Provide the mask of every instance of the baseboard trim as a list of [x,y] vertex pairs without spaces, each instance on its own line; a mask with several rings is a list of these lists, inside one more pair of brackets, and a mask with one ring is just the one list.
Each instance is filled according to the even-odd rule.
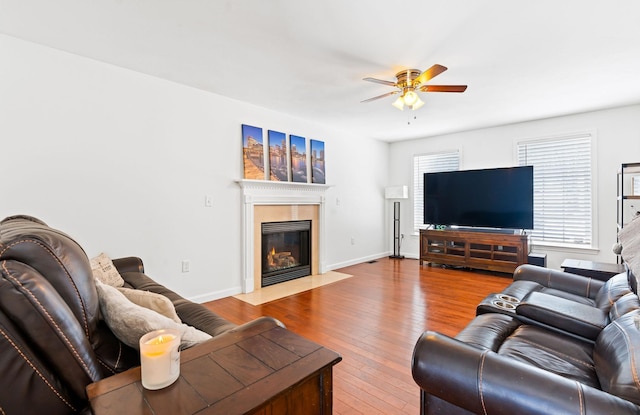
[[381,253],[372,255],[358,258],[347,261],[331,264],[327,266],[327,270],[334,270],[345,267],[362,263],[388,256],[392,253],[388,252],[383,252]]
[[189,300],[196,303],[204,303],[236,295],[242,293],[242,288],[239,286],[233,287],[229,289],[212,292],[199,295],[191,297],[188,297]]

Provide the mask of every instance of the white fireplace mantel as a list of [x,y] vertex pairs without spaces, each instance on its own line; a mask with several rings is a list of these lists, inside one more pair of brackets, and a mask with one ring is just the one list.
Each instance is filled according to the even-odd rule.
[[255,286],[254,253],[255,242],[253,229],[254,223],[254,209],[256,205],[319,205],[318,265],[319,273],[326,273],[325,246],[325,194],[331,185],[254,180],[238,180],[238,184],[242,189],[242,274],[243,293],[253,292]]

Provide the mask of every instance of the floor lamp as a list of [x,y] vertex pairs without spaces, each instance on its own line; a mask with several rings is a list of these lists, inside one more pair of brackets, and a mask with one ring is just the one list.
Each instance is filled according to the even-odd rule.
[[[393,220],[394,230],[393,235],[394,251],[390,258],[402,259],[405,257],[400,254],[401,239],[400,226],[400,200],[395,200],[394,205]],[[391,186],[385,188],[385,199],[391,200],[398,199],[408,199],[408,186]]]

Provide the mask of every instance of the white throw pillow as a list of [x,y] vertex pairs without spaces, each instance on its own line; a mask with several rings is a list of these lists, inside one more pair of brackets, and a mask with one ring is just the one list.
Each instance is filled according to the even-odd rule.
[[121,287],[124,285],[124,281],[111,260],[106,254],[103,253],[91,259],[90,262],[91,267],[94,277],[103,283],[115,287]]
[[640,277],[640,215],[635,217],[626,225],[620,231],[618,235],[619,242],[622,246],[621,254],[628,267],[630,268],[632,272],[636,277]]
[[212,338],[210,335],[185,324],[179,324],[168,318],[154,311],[137,305],[128,300],[122,293],[115,288],[97,281],[96,283],[102,315],[107,324],[117,338],[132,348],[139,350],[139,339],[145,334],[154,330],[163,329],[178,329],[181,334],[181,350]]
[[157,293],[153,292],[122,287],[116,287],[116,289],[122,293],[130,301],[137,305],[157,312],[162,315],[171,319],[177,323],[182,323],[176,312],[173,304],[169,298]]

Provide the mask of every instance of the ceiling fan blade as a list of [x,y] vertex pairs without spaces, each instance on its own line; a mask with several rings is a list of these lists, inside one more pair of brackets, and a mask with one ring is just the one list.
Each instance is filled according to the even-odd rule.
[[455,92],[459,93],[463,92],[467,89],[467,85],[426,85],[421,87],[420,86],[420,90],[424,92]]
[[391,86],[396,86],[396,84],[395,82],[377,79],[376,78],[366,77],[368,78],[363,78],[363,80],[367,81],[381,84]]
[[364,103],[376,100],[382,98],[399,93],[401,91],[392,91],[378,96],[361,101],[361,103]]
[[414,81],[414,85],[419,84],[423,84],[438,75],[447,70],[447,67],[437,64],[436,64],[431,67],[420,74]]

